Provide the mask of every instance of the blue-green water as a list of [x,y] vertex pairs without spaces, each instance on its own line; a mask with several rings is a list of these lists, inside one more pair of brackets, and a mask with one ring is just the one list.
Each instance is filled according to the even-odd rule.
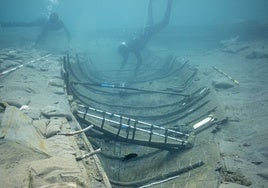
[[[59,16],[69,30],[72,38],[72,43],[86,48],[92,39],[96,37],[104,37],[112,39],[125,40],[129,39],[137,35],[143,27],[146,22],[147,12],[146,14],[148,0],[81,0],[77,1],[73,0],[1,0],[0,5],[0,22],[30,22],[40,17],[46,17],[53,12],[57,12]],[[265,0],[203,0],[199,1],[195,0],[174,0],[169,25],[162,31],[158,33],[155,37],[162,36],[161,44],[173,42],[182,43],[186,45],[199,42],[198,39],[215,37],[218,39],[232,36],[231,31],[236,29],[245,34],[247,31],[257,35],[267,35],[268,11],[267,12],[268,2]],[[157,22],[162,19],[164,13],[166,1],[160,0],[156,0],[153,4],[154,21]],[[20,35],[28,40],[34,40],[40,30],[34,28],[25,32],[30,35],[14,32],[7,36],[14,39]],[[7,29],[2,26],[0,31],[0,35],[6,36]],[[1,46],[10,45],[10,42],[1,40]],[[23,28],[13,28],[17,31]],[[255,31],[251,26],[256,26]],[[151,42],[155,42],[154,38]]]

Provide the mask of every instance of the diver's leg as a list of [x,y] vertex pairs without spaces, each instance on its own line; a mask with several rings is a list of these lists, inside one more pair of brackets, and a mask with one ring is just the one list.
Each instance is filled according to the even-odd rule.
[[152,31],[151,29],[153,25],[153,17],[152,8],[152,4],[153,0],[149,0],[147,12],[148,16],[147,14],[147,22],[142,31],[141,35],[143,35],[145,37],[151,36]]
[[147,12],[148,16],[147,14],[147,22],[142,31],[142,35],[146,36],[147,35],[149,34],[150,36],[151,31],[150,31],[153,24],[153,20],[152,5],[152,1],[154,0],[149,0]]
[[152,29],[153,33],[156,33],[168,25],[170,18],[171,12],[171,8],[173,1],[174,0],[168,0],[168,1],[164,17],[162,21],[152,26]]
[[149,26],[153,25],[153,20],[152,5],[152,0],[149,0],[147,12],[147,24],[146,22],[147,26]]
[[167,25],[170,19],[171,9],[171,8],[173,1],[174,0],[168,0],[168,1],[165,14],[163,22],[167,22]]
[[140,52],[138,51],[134,52],[134,53],[137,59],[137,63],[135,71],[135,75],[137,75],[139,69],[142,63],[142,57]]
[[124,69],[124,68],[127,63],[129,56],[129,52],[127,55],[126,53],[123,57],[123,60],[120,67],[120,70]]

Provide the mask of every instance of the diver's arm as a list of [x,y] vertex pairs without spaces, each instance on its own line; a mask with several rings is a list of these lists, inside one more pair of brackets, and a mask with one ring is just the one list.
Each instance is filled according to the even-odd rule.
[[70,33],[68,29],[63,22],[63,21],[60,20],[60,27],[62,27],[66,35],[66,36],[69,43],[71,39]]
[[64,24],[64,27],[63,27],[67,37],[68,42],[70,42],[71,38],[70,33],[66,26]]

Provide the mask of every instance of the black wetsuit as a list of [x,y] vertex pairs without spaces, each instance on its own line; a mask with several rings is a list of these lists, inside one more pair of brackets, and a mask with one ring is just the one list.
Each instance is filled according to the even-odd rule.
[[45,39],[50,31],[55,31],[63,29],[65,31],[67,39],[68,39],[68,43],[70,40],[70,35],[68,30],[62,20],[58,19],[54,20],[52,19],[48,19],[48,20],[43,26],[42,32],[41,32],[37,38],[36,42],[37,44],[41,42],[41,41]]
[[143,30],[138,37],[133,38],[131,41],[127,42],[123,42],[119,48],[119,52],[123,57],[123,61],[121,66],[121,70],[124,67],[127,62],[130,53],[134,53],[137,59],[137,65],[136,69],[137,71],[142,62],[141,50],[143,49],[150,40],[153,35],[157,33],[168,25],[170,17],[171,11],[171,7],[173,0],[168,0],[164,18],[162,21],[156,24],[153,24],[152,7],[152,0],[149,0],[148,11],[148,20],[147,24],[144,28]]

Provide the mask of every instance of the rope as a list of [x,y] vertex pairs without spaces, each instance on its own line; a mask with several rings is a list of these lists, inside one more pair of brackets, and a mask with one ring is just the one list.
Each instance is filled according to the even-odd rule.
[[29,64],[30,64],[45,58],[51,56],[51,54],[49,54],[44,56],[43,56],[39,58],[32,60],[24,64],[19,65],[6,70],[0,73],[0,77],[4,76],[4,75],[14,71],[21,68],[26,65]]

